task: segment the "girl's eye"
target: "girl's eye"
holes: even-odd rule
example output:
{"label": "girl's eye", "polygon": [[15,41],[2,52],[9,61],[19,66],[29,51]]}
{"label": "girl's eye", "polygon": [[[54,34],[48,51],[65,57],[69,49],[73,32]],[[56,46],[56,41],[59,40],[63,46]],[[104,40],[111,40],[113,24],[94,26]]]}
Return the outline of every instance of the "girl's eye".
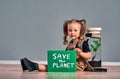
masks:
{"label": "girl's eye", "polygon": [[70,32],[72,32],[71,28],[69,31]]}
{"label": "girl's eye", "polygon": [[76,32],[78,30],[73,30]]}

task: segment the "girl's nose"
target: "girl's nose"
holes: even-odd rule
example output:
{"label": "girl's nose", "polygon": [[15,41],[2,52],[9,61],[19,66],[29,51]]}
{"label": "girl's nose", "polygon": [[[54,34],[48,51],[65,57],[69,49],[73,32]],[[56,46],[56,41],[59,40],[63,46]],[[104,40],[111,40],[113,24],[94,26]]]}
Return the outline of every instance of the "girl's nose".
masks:
{"label": "girl's nose", "polygon": [[70,32],[73,33],[74,33],[74,31]]}
{"label": "girl's nose", "polygon": [[71,34],[73,37],[74,33],[74,32],[72,32]]}

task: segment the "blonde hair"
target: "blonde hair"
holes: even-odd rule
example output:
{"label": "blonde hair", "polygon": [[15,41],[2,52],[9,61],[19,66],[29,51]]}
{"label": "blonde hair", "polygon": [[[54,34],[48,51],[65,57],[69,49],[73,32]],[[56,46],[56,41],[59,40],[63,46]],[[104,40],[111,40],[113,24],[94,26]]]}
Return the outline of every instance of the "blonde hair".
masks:
{"label": "blonde hair", "polygon": [[64,45],[67,45],[68,43],[67,37],[68,35],[68,30],[67,26],[72,23],[75,22],[79,23],[81,26],[80,34],[79,39],[79,40],[83,40],[87,37],[85,37],[87,26],[86,20],[84,19],[80,20],[76,19],[70,19],[72,20],[68,20],[64,21],[63,28],[64,37],[63,38],[64,41],[63,42]]}

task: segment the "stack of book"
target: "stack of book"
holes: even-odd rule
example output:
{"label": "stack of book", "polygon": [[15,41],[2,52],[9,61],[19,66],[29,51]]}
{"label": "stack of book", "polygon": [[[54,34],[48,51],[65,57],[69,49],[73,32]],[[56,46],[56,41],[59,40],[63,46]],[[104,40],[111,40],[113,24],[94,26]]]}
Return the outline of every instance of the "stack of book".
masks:
{"label": "stack of book", "polygon": [[102,28],[100,27],[92,27],[87,29],[87,34],[91,34],[91,36],[89,37],[94,38],[101,38],[101,32]]}

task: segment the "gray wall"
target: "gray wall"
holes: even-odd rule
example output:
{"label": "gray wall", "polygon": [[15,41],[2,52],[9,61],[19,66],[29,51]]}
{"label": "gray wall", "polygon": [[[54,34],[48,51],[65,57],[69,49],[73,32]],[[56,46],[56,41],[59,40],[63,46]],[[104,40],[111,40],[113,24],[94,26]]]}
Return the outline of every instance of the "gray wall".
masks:
{"label": "gray wall", "polygon": [[0,60],[19,60],[20,58],[27,57],[33,60],[47,60],[47,50],[57,49],[65,49],[65,47],[63,44],[63,36],[62,27],[64,20],[70,19],[74,18],[79,19],[85,18],[88,22],[88,26],[91,27],[97,26],[102,27],[102,59],[103,61],[114,62],[120,62],[120,44],[119,40],[120,40],[119,34],[120,24],[120,0],[0,0]]}

